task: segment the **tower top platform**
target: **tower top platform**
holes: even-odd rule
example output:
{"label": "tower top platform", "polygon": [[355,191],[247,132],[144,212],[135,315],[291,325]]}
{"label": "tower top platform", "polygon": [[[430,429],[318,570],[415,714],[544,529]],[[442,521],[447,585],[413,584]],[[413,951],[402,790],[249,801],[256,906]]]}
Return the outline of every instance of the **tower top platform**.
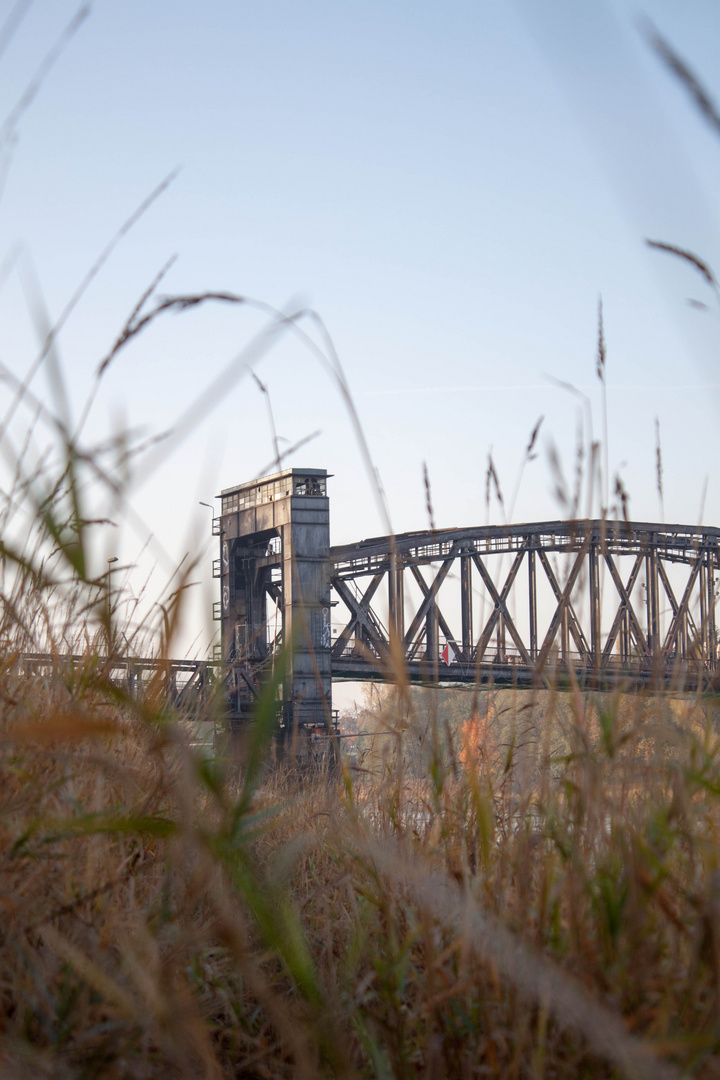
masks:
{"label": "tower top platform", "polygon": [[221,490],[221,514],[223,515],[291,496],[307,496],[324,497],[328,494],[326,482],[329,475],[326,469],[308,468],[291,468],[249,482]]}

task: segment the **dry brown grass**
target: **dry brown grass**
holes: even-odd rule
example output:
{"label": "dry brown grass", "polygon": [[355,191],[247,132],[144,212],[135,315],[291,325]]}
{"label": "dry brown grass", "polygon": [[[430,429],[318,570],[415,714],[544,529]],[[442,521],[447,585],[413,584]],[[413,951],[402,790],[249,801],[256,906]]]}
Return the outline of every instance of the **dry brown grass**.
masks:
{"label": "dry brown grass", "polygon": [[[473,760],[459,766],[438,740],[427,739],[425,775],[408,776],[401,754],[388,753],[375,775],[346,769],[333,775],[248,765],[269,742],[261,722],[244,761],[203,762],[188,749],[182,724],[159,702],[121,702],[102,677],[34,682],[9,663],[0,678],[2,801],[0,847],[2,1075],[110,1077],[285,1076],[712,1076],[718,1067],[720,903],[718,899],[718,740],[709,707],[677,705],[658,720],[658,703],[637,698],[593,703],[585,696],[514,702],[517,722],[538,708],[544,719],[537,746],[506,750],[486,727]],[[565,754],[547,754],[554,725],[561,730]]]}

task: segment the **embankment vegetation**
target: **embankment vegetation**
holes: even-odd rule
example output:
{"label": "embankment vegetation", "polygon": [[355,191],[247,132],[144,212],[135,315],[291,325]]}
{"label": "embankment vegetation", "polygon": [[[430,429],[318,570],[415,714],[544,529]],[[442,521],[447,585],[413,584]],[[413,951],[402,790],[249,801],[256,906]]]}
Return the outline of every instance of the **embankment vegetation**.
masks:
{"label": "embankment vegetation", "polygon": [[4,645],[0,673],[0,957],[2,1074],[15,1077],[552,1076],[713,1076],[720,1064],[717,1021],[720,998],[720,743],[714,702],[699,698],[670,701],[646,696],[514,691],[482,694],[384,689],[371,695],[359,727],[389,732],[342,756],[339,769],[271,763],[274,711],[270,691],[250,732],[213,760],[192,749],[186,723],[169,708],[159,680],[138,700],[110,681],[102,635],[80,662],[41,679],[23,672],[17,649]]}

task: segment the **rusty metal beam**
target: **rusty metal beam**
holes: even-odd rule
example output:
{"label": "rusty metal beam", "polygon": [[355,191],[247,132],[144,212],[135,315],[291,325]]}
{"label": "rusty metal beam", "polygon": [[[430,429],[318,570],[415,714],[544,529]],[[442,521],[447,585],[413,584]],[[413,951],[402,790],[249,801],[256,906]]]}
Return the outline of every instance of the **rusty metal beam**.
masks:
{"label": "rusty metal beam", "polygon": [[[456,655],[461,655],[461,650],[436,600],[434,606],[439,627],[452,647]],[[419,567],[411,564],[410,569],[424,596],[428,596],[430,588],[425,580]],[[408,657],[412,658],[415,654],[417,650],[417,641]]]}
{"label": "rusty metal beam", "polygon": [[[566,616],[571,612],[570,598],[583,564],[590,542],[588,538],[577,555],[566,583],[558,598],[558,604],[552,619],[539,653],[536,667],[539,673],[543,671],[551,649],[564,615]],[[541,561],[555,589],[559,588],[554,574],[543,552],[541,552]],[[587,646],[585,642],[584,649],[587,656]],[[580,635],[580,641],[585,640]]]}
{"label": "rusty metal beam", "polygon": [[687,619],[690,598],[701,568],[703,557],[703,553],[699,554],[689,576],[684,592],[675,612],[665,640],[665,650],[669,651],[676,639],[683,621]]}
{"label": "rusty metal beam", "polygon": [[478,641],[475,653],[476,659],[481,663],[494,629],[502,618],[525,662],[529,664],[532,662],[508,612],[506,602],[527,549],[523,547],[516,555],[500,594],[498,592],[482,560],[478,554],[473,552],[472,558],[494,602],[494,609]]}
{"label": "rusty metal beam", "polygon": [[[568,591],[561,589],[550,563],[544,550],[538,549],[539,558],[558,604],[558,608],[556,612],[559,616],[558,626],[564,620],[566,629],[571,633],[574,639],[579,653],[586,662],[591,659],[591,650],[575,612],[570,599],[572,588]],[[574,565],[572,583],[573,588],[582,567],[582,563],[589,547],[589,538],[585,546],[581,549]]]}
{"label": "rusty metal beam", "polygon": [[624,586],[618,570],[610,552],[606,550],[604,556],[612,578],[620,597],[620,605],[603,652],[603,657],[607,659],[611,653],[618,632],[622,624],[623,617],[625,617],[635,635],[636,643],[643,655],[649,655],[647,643],[638,618],[631,601],[631,595],[642,567],[643,559],[641,554],[637,555],[626,587]]}
{"label": "rusty metal beam", "polygon": [[413,619],[404,639],[406,649],[411,650],[419,630],[427,616],[428,610],[435,601],[439,590],[446,578],[452,566],[457,553],[457,545],[453,545],[450,552],[438,570]]}
{"label": "rusty metal beam", "polygon": [[332,651],[332,656],[340,656],[345,646],[352,636],[356,627],[361,627],[371,642],[375,644],[379,655],[387,646],[387,640],[370,607],[370,601],[383,578],[383,574],[376,574],[364,594],[358,600],[354,597],[346,581],[342,579],[333,579],[332,584],[351,613],[351,618],[334,645]]}

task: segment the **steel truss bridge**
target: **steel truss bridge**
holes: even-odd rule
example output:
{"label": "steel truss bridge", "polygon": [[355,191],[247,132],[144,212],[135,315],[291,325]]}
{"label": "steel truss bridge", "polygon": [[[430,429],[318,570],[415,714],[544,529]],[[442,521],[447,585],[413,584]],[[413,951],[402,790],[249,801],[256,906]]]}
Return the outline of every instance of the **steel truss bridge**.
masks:
{"label": "steel truss bridge", "polygon": [[70,688],[78,684],[90,686],[94,683],[105,690],[112,686],[129,698],[140,699],[150,695],[167,704],[181,714],[190,717],[205,714],[212,699],[217,697],[217,674],[214,665],[202,660],[182,660],[82,654],[64,654],[48,652],[22,652],[8,662],[8,668],[21,678],[29,677],[51,684],[61,683]]}
{"label": "steel truss bridge", "polygon": [[336,600],[335,622],[342,615],[331,649],[333,678],[391,677],[401,662],[410,678],[418,681],[528,684],[572,674],[582,684],[600,686],[630,680],[689,689],[712,684],[718,665],[716,598],[720,529],[679,525],[582,520],[418,532],[371,539],[330,549],[331,582]]}
{"label": "steel truss bridge", "polygon": [[290,469],[222,491],[220,513],[213,523],[220,549],[214,572],[220,580],[221,599],[215,608],[221,627],[220,657],[227,677],[230,714],[238,724],[252,716],[258,693],[284,643],[288,645],[282,695],[283,726],[314,729],[331,724],[333,679],[405,679],[429,683],[548,685],[566,680],[597,688],[636,683],[679,689],[714,688],[719,666],[715,587],[720,565],[720,529],[596,519],[411,532],[331,547],[326,470]]}
{"label": "steel truss bridge", "polygon": [[156,696],[190,719],[225,714],[233,725],[253,716],[254,703],[284,641],[293,645],[279,705],[281,727],[299,726],[313,731],[333,725],[332,679],[407,679],[428,684],[562,685],[565,680],[596,689],[640,683],[675,690],[720,689],[716,583],[720,570],[720,528],[590,520],[413,532],[331,547],[324,470],[292,470],[233,490],[215,526],[221,545],[214,573],[221,578],[221,600],[216,607],[222,630],[222,654],[213,662],[153,658],[64,656],[48,653],[19,653],[13,664],[19,675],[64,681],[69,687],[96,674],[131,697]]}

